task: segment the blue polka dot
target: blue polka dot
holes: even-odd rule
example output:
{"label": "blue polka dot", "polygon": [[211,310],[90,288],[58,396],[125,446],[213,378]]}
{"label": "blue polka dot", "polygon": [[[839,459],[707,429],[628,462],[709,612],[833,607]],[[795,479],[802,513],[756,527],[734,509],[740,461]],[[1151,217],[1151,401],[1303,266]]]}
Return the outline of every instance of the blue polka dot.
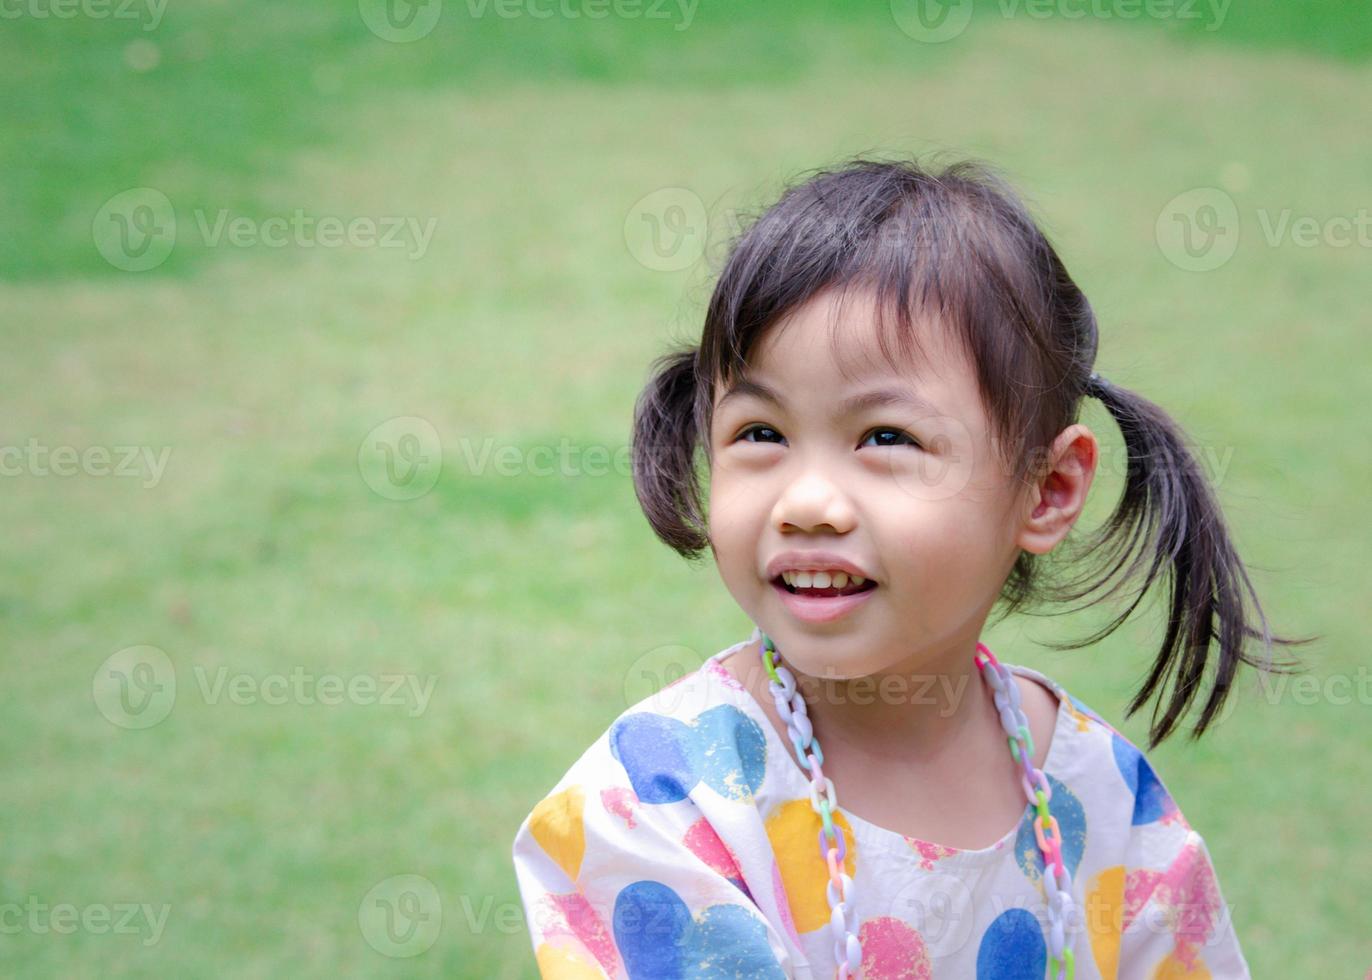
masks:
{"label": "blue polka dot", "polygon": [[688,726],[675,719],[652,712],[636,712],[622,717],[614,723],[609,734],[609,743],[612,754],[624,767],[639,801],[652,804],[670,803],[684,799],[700,779],[692,758],[693,736]]}
{"label": "blue polka dot", "polygon": [[1034,915],[1024,908],[1013,908],[1005,911],[992,922],[983,936],[978,949],[976,968],[976,980],[1042,980],[1047,966],[1047,945],[1040,926]]}
{"label": "blue polka dot", "polygon": [[616,898],[613,921],[614,937],[630,980],[718,980],[740,977],[786,980],[769,944],[765,924],[744,906],[722,903],[706,908],[697,922],[679,895],[666,884],[643,879],[623,888]]}
{"label": "blue polka dot", "polygon": [[723,797],[741,801],[750,799],[762,785],[766,768],[766,739],[761,727],[734,705],[719,705],[703,712],[687,724],[666,715],[641,710],[621,717],[612,726],[608,737],[612,755],[623,765],[639,801],[652,804],[673,803],[685,799],[701,780]]}
{"label": "blue polka dot", "polygon": [[[1085,848],[1087,827],[1085,810],[1078,797],[1062,782],[1051,775],[1045,773],[1052,794],[1048,804],[1049,812],[1057,821],[1061,838],[1061,853],[1064,865],[1074,879]],[[1035,833],[1033,823],[1038,808],[1027,804],[1025,814],[1016,838],[1016,856],[1021,868],[1030,880],[1037,881],[1045,871],[1046,864]]]}
{"label": "blue polka dot", "polygon": [[720,795],[737,800],[749,799],[761,786],[766,767],[766,739],[759,725],[733,705],[720,705],[702,712],[692,724],[692,760],[702,779]]}
{"label": "blue polka dot", "polygon": [[614,938],[630,978],[659,978],[674,980],[684,977],[683,960],[694,924],[689,909],[674,890],[659,882],[644,880],[626,886],[617,896],[613,914],[613,928]]}
{"label": "blue polka dot", "polygon": [[1126,785],[1134,796],[1135,801],[1132,819],[1132,824],[1137,826],[1158,820],[1173,809],[1172,800],[1141,751],[1126,740],[1117,735],[1112,740],[1112,746],[1117,766]]}
{"label": "blue polka dot", "polygon": [[706,909],[690,946],[686,975],[691,980],[721,980],[740,977],[785,980],[785,975],[769,945],[764,923],[740,905],[719,904]]}

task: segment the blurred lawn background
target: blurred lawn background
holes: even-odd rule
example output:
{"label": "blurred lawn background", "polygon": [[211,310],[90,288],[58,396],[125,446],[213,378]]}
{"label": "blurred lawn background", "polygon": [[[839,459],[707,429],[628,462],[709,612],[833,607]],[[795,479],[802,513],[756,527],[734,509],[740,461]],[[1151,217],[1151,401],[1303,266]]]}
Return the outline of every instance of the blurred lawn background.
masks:
{"label": "blurred lawn background", "polygon": [[[1326,637],[1303,654],[1315,677],[1363,679],[1363,697],[1263,697],[1247,677],[1230,717],[1194,747],[1179,735],[1150,754],[1184,811],[1207,838],[1254,976],[1361,976],[1372,960],[1367,914],[1368,574],[1370,247],[1266,241],[1262,220],[1354,218],[1372,203],[1372,6],[1235,0],[1221,18],[1036,17],[983,4],[962,33],[939,44],[918,39],[906,5],[775,2],[656,7],[666,16],[540,17],[450,0],[424,37],[392,42],[368,5],[172,0],[161,15],[56,17],[39,0],[22,0],[0,22],[0,344],[0,446],[13,448],[0,490],[8,533],[0,575],[3,806],[0,810],[0,900],[12,909],[0,941],[0,972],[13,976],[534,976],[508,850],[520,819],[621,709],[649,692],[641,667],[671,644],[699,659],[744,638],[750,628],[709,565],[689,568],[650,536],[623,466],[506,474],[483,450],[546,464],[560,445],[624,455],[632,405],[654,355],[697,332],[721,248],[740,214],[770,202],[787,177],[858,152],[963,151],[1001,164],[1031,201],[1102,320],[1102,372],[1169,407],[1201,446],[1275,628]],[[1044,669],[1142,745],[1147,717],[1122,718],[1162,632],[1156,605],[1098,648],[1055,654],[1036,642],[1084,634],[1102,614],[1003,623],[987,639],[1004,659]],[[210,244],[195,216],[264,219],[299,212],[316,218],[410,218],[434,228],[427,249]],[[1221,188],[1236,204],[1241,226],[1233,258],[1209,272],[1178,268],[1155,235],[1168,203],[1193,188]],[[131,272],[96,248],[107,202],[130,188],[153,188],[175,207],[175,247],[151,268]],[[164,652],[177,686],[165,718],[142,730],[119,724],[109,657],[145,644]],[[290,675],[432,680],[428,705],[269,699],[256,685]],[[33,447],[167,449],[165,474],[55,476]],[[395,875],[429,881],[420,940],[388,950],[375,931]],[[163,930],[60,929],[32,903],[88,910],[138,903],[168,910]],[[648,209],[678,238],[661,254],[634,237]],[[1120,480],[1106,469],[1093,496],[1091,524],[1113,504]],[[385,450],[435,484],[425,493],[385,469]],[[1086,418],[1118,461],[1119,433],[1094,405]],[[238,699],[205,687],[222,675],[254,686]]]}

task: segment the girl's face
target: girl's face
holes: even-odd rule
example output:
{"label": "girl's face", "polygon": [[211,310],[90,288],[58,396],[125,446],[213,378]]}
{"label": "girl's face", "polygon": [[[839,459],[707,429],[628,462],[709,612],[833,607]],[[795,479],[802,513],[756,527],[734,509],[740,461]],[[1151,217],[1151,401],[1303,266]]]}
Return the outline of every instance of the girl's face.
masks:
{"label": "girl's face", "polygon": [[[835,294],[826,291],[769,331],[750,357],[748,384],[717,388],[710,436],[712,456],[708,508],[712,549],[726,586],[749,618],[773,638],[785,659],[806,675],[842,679],[907,669],[934,669],[970,658],[972,647],[1021,549],[1021,526],[1034,498],[999,462],[970,363],[952,340],[925,325],[918,340],[926,359],[897,373],[878,354],[871,295],[851,293],[837,326],[845,376],[833,359],[829,332]],[[776,575],[783,569],[843,567],[843,561],[877,584],[862,596],[829,598],[793,594]]]}

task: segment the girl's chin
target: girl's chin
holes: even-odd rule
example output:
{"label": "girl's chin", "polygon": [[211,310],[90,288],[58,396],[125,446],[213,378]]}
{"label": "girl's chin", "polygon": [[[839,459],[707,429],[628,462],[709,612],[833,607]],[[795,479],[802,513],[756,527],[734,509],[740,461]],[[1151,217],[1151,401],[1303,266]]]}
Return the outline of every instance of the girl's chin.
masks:
{"label": "girl's chin", "polygon": [[868,676],[881,669],[880,659],[871,657],[875,645],[856,636],[838,637],[815,637],[779,635],[765,630],[772,639],[781,661],[796,673],[819,680],[846,681]]}

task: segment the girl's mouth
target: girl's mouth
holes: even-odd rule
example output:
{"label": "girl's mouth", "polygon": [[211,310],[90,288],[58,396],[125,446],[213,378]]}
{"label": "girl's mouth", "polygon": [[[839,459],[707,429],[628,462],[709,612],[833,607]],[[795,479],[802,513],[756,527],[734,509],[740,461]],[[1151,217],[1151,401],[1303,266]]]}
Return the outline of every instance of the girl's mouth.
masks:
{"label": "girl's mouth", "polygon": [[827,622],[840,618],[864,603],[878,587],[874,580],[869,579],[859,586],[855,586],[850,583],[841,588],[831,586],[822,588],[807,587],[799,588],[788,585],[779,574],[771,583],[783,603],[798,619],[813,623]]}

